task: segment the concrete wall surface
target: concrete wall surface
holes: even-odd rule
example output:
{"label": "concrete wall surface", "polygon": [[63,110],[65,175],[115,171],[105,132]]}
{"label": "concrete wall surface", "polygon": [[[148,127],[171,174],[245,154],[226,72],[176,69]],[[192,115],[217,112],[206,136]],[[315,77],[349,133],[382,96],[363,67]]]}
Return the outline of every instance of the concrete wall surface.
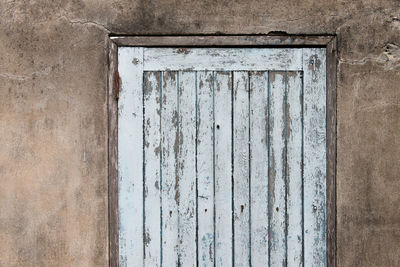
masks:
{"label": "concrete wall surface", "polygon": [[139,0],[135,1],[119,0],[102,1],[86,0],[16,0],[1,0],[0,8],[0,266],[108,266],[107,158],[107,107],[106,103],[107,41],[109,34],[266,34],[272,31],[282,31],[291,34],[338,34],[338,149],[337,182],[337,216],[338,266],[400,266],[400,2],[396,0],[337,0],[271,1],[251,0],[243,1]]}

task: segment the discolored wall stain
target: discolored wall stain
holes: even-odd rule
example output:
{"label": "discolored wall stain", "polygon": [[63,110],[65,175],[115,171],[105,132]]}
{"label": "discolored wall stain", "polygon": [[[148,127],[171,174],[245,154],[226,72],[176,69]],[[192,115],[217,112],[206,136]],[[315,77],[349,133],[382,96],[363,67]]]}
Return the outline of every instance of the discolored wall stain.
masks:
{"label": "discolored wall stain", "polygon": [[400,266],[400,185],[399,181],[400,133],[400,91],[397,84],[400,79],[399,47],[400,43],[399,25],[400,3],[392,0],[334,1],[210,1],[131,1],[125,0],[103,1],[48,1],[1,1],[0,6],[0,149],[0,266],[108,266],[107,134],[106,76],[107,72],[107,41],[109,34],[168,34],[175,35],[198,34],[266,34],[277,31],[292,34],[338,34],[338,147],[337,170],[337,230],[338,266]]}

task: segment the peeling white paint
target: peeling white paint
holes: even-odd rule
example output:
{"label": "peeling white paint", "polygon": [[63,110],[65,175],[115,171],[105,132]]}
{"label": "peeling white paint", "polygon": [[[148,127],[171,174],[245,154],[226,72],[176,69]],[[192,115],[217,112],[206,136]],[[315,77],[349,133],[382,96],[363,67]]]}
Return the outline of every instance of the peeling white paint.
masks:
{"label": "peeling white paint", "polygon": [[143,48],[122,48],[119,53],[120,71],[122,83],[119,105],[119,158],[120,264],[127,266],[197,266],[326,266],[326,192],[325,65],[325,49],[186,49],[146,48],[143,56]]}

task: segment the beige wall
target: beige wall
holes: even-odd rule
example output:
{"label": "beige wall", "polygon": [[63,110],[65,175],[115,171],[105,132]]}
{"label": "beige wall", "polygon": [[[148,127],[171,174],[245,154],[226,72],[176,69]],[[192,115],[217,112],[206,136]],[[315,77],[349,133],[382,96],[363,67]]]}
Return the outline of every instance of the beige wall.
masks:
{"label": "beige wall", "polygon": [[87,0],[21,1],[4,1],[0,1],[0,266],[106,266],[108,261],[107,188],[107,168],[106,41],[109,34],[253,34],[283,31],[292,34],[337,34],[339,49],[338,82],[338,169],[337,174],[338,266],[400,266],[400,29],[400,2],[385,0],[349,1],[345,0],[263,1],[259,0],[233,1],[162,1],[139,0],[130,2],[124,0],[102,1]]}

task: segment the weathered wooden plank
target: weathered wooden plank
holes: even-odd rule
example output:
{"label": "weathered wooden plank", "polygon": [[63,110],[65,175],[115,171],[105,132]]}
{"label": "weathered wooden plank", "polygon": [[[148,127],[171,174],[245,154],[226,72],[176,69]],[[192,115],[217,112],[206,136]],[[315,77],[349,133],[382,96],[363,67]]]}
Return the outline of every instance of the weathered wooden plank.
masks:
{"label": "weathered wooden plank", "polygon": [[253,72],[250,77],[250,165],[251,211],[251,260],[252,266],[269,266],[268,249],[268,225],[269,221],[268,214],[268,100],[268,72]]}
{"label": "weathered wooden plank", "polygon": [[278,70],[301,70],[302,66],[302,48],[261,48],[257,49],[239,48],[234,49],[224,48],[144,48],[144,70],[152,70],[152,71],[169,69],[167,70],[221,70],[219,71],[230,70],[234,71],[241,70],[265,70],[269,69]]}
{"label": "weathered wooden plank", "polygon": [[[121,266],[130,266],[135,265],[140,267],[143,263],[143,222],[142,218],[143,212],[143,124],[142,100],[143,98],[142,86],[143,64],[143,48],[120,48],[118,54],[119,66],[119,70],[121,81],[121,87],[118,105],[119,112],[118,123],[118,157],[119,179],[119,262]],[[134,60],[135,64],[131,64]]]}
{"label": "weathered wooden plank", "polygon": [[303,51],[304,87],[304,101],[303,105],[304,133],[304,182],[304,245],[305,249],[304,253],[304,266],[326,266],[326,127],[326,70],[325,49],[321,48],[308,48]]}
{"label": "weathered wooden plank", "polygon": [[117,77],[116,72],[118,65],[118,52],[117,46],[114,42],[110,41],[108,42],[109,48],[109,59],[108,80],[107,78],[108,86],[107,96],[108,108],[108,180],[109,178],[108,187],[108,198],[109,204],[108,208],[109,220],[109,263],[110,267],[118,267],[119,263],[118,238],[119,240],[118,231],[118,210],[119,212],[118,203],[118,104],[116,99],[115,88],[117,84],[116,82]]}
{"label": "weathered wooden plank", "polygon": [[327,107],[327,127],[326,125],[327,135],[326,139],[327,147],[327,176],[326,181],[327,193],[326,197],[327,207],[327,236],[326,234],[327,242],[327,267],[336,267],[336,141],[336,104],[336,82],[337,74],[336,65],[337,41],[335,37],[331,42],[328,43],[326,50],[326,56],[327,74],[326,81],[327,89],[326,87],[327,101],[326,99]]}
{"label": "weathered wooden plank", "polygon": [[178,180],[178,144],[179,140],[178,135],[178,92],[177,94],[178,81],[176,72],[164,72],[162,75],[162,103],[161,116],[162,154],[162,162],[161,167],[162,173],[162,266],[177,266],[178,262],[178,213],[179,193],[178,189],[179,185]]}
{"label": "weathered wooden plank", "polygon": [[270,184],[270,266],[286,266],[286,208],[286,178],[285,167],[286,163],[285,146],[285,106],[286,74],[283,72],[271,72],[270,75]]}
{"label": "weathered wooden plank", "polygon": [[287,77],[287,100],[286,115],[287,155],[287,228],[287,266],[303,266],[302,254],[303,230],[303,219],[302,171],[302,78],[300,72],[288,72]]}
{"label": "weathered wooden plank", "polygon": [[[238,88],[245,84],[239,77],[246,78],[245,73],[234,67],[233,72],[215,72],[199,71],[199,76],[193,71],[180,71],[180,79],[176,72],[166,71],[164,81],[158,93],[169,97],[163,98],[161,111],[154,108],[157,94],[146,90],[157,78],[150,78],[157,73],[145,73],[147,84],[142,88],[143,54],[134,56],[126,52],[127,57],[120,62],[121,85],[119,122],[125,124],[118,127],[120,142],[118,149],[122,149],[118,157],[120,183],[128,184],[119,192],[119,226],[120,265],[127,266],[131,264],[142,266],[144,260],[146,265],[159,266],[162,260],[164,266],[189,265],[214,265],[246,265],[261,266],[300,265],[304,254],[304,266],[326,266],[326,250],[334,236],[327,238],[326,153],[327,142],[332,143],[332,136],[326,137],[326,117],[325,98],[326,94],[325,49],[304,49],[304,105],[302,101],[300,73],[288,72],[271,72],[270,99],[267,90],[262,88],[267,81],[267,72],[252,73],[250,80],[251,93],[247,93],[247,118],[245,118],[245,96]],[[219,54],[220,49],[212,56],[221,58],[224,70],[237,59],[242,66],[250,62],[242,61],[240,55],[234,59]],[[302,166],[301,125],[302,114],[304,119],[303,151],[304,155],[304,194],[301,185]],[[209,83],[203,96],[200,90],[196,102],[196,77]],[[334,198],[334,181],[329,180],[329,202]],[[189,61],[193,50],[175,51]],[[155,144],[160,142],[161,137],[161,154],[157,154]],[[213,77],[217,79],[213,104]],[[331,162],[335,151],[328,145]],[[334,217],[330,222],[329,231],[334,228]],[[272,120],[268,121],[268,100]],[[213,122],[213,106],[215,106],[215,128]],[[157,176],[161,193],[156,190]],[[201,66],[203,58],[201,54],[197,60]],[[302,196],[304,196],[304,214],[302,214]],[[269,132],[271,148],[267,148],[268,138]],[[243,155],[247,148],[247,165]],[[335,164],[327,162],[329,170]],[[213,177],[213,160],[215,164],[215,176]],[[268,173],[270,180],[262,179]],[[196,221],[198,217],[198,229],[196,234]],[[134,235],[139,242],[132,242]],[[140,160],[132,164],[132,158]],[[252,92],[261,85],[256,94]],[[121,64],[130,65],[122,69]],[[334,213],[331,205],[329,214]],[[151,143],[143,142],[143,137]],[[247,200],[248,206],[241,204]],[[140,153],[133,149],[135,145]],[[300,228],[304,220],[304,229]],[[330,128],[334,123],[329,121]],[[215,153],[213,157],[213,142]]]}
{"label": "weathered wooden plank", "polygon": [[179,261],[181,266],[196,266],[196,261],[196,186],[195,158],[196,116],[194,108],[196,104],[196,72],[179,72],[179,121],[179,193],[179,205],[178,209],[179,215]]}
{"label": "weathered wooden plank", "polygon": [[281,36],[277,35],[241,35],[237,36],[233,35],[227,36],[220,36],[212,35],[206,36],[201,36],[119,36],[111,37],[112,40],[120,46],[148,46],[152,47],[156,46],[163,47],[190,47],[213,46],[231,46],[235,47],[242,46],[250,46],[254,47],[261,46],[301,46],[307,46],[316,45],[323,46],[328,44],[334,37],[329,35],[321,36],[299,35],[294,36],[292,35],[285,35]]}
{"label": "weathered wooden plank", "polygon": [[249,165],[249,85],[248,72],[242,71],[240,72],[233,72],[233,123],[234,127],[233,134],[233,177],[234,229],[234,266],[248,266],[250,263],[250,208]]}
{"label": "weathered wooden plank", "polygon": [[197,166],[198,188],[198,257],[199,266],[214,266],[214,196],[213,149],[214,132],[213,107],[213,72],[198,72],[197,80],[198,88],[197,115]]}
{"label": "weathered wooden plank", "polygon": [[215,262],[216,266],[232,266],[232,262],[233,256],[232,251],[233,245],[232,234],[232,169],[232,126],[231,119],[232,93],[231,72],[216,72],[214,77],[215,83],[214,94],[215,108],[214,106],[215,122],[215,211]]}
{"label": "weathered wooden plank", "polygon": [[144,159],[144,211],[144,252],[144,262],[145,266],[160,266],[161,260],[161,234],[160,221],[161,217],[160,210],[160,160],[160,117],[161,109],[160,100],[161,76],[161,72],[145,72],[144,75]]}

